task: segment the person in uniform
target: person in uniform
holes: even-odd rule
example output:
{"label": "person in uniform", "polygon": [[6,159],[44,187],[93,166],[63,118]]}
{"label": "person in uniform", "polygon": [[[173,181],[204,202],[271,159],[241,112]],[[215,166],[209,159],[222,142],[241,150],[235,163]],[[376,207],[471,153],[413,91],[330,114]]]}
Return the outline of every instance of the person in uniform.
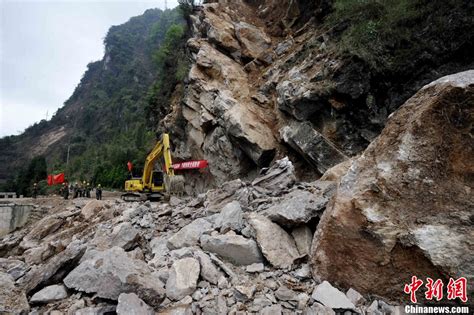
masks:
{"label": "person in uniform", "polygon": [[101,184],[98,184],[96,188],[96,198],[97,200],[101,200],[102,198],[102,191]]}
{"label": "person in uniform", "polygon": [[64,187],[63,196],[65,200],[67,200],[69,196],[69,186],[67,182],[65,184],[64,182]]}
{"label": "person in uniform", "polygon": [[38,188],[37,183],[34,183],[32,193],[33,198],[36,199],[38,194]]}

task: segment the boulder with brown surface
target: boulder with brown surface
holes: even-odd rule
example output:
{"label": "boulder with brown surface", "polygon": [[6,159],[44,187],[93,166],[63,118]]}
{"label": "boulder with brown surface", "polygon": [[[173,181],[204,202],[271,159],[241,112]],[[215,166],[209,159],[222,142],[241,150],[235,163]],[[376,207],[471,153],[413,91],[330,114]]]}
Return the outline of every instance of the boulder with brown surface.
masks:
{"label": "boulder with brown surface", "polygon": [[[440,79],[424,87],[393,114],[382,133],[352,165],[347,174],[342,178],[333,202],[324,213],[313,240],[312,257],[313,276],[318,279],[330,281],[340,287],[352,287],[364,294],[375,294],[392,299],[402,299],[404,284],[410,283],[411,277],[439,279],[466,277],[468,284],[472,285],[474,278],[474,259],[472,255],[474,244],[473,216],[474,202],[472,198],[474,159],[472,130],[474,107],[474,71],[467,71]],[[423,298],[419,293],[418,300]]]}

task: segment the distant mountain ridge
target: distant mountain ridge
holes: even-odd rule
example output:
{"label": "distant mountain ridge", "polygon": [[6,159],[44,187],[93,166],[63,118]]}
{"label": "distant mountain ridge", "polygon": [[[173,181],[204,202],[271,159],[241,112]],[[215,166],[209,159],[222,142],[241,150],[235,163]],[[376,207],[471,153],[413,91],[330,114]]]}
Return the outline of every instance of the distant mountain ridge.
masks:
{"label": "distant mountain ridge", "polygon": [[144,155],[153,139],[153,135],[145,130],[146,120],[145,112],[149,90],[159,75],[159,68],[153,56],[160,47],[170,26],[185,23],[177,9],[171,10],[149,9],[139,16],[134,17],[124,24],[111,27],[104,40],[105,54],[101,60],[90,63],[80,82],[71,96],[49,121],[41,121],[28,128],[21,135],[4,137],[0,141],[1,152],[0,157],[0,183],[4,183],[36,156],[43,155],[47,159],[49,171],[57,170],[66,171],[71,178],[90,180],[98,177],[107,182],[107,175],[111,181],[118,176],[111,173],[126,172],[126,168],[119,168],[123,161]]}

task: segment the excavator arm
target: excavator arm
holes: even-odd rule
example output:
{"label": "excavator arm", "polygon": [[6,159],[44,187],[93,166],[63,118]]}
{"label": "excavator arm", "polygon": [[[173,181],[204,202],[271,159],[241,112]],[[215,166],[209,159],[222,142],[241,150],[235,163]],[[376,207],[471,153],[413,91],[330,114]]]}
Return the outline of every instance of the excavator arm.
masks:
{"label": "excavator arm", "polygon": [[145,186],[151,185],[151,179],[154,166],[158,158],[163,156],[164,160],[164,165],[165,171],[168,176],[174,176],[174,172],[172,168],[172,162],[170,144],[169,135],[165,133],[161,135],[161,139],[155,146],[146,159],[142,177],[142,180]]}

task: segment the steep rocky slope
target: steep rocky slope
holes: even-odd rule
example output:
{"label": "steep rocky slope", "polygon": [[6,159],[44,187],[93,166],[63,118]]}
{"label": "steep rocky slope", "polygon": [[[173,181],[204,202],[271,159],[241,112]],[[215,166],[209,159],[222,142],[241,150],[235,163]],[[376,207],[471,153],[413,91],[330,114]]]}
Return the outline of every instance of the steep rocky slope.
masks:
{"label": "steep rocky slope", "polygon": [[[361,152],[381,131],[389,115],[424,84],[445,74],[467,69],[474,64],[469,52],[472,48],[472,32],[467,30],[474,21],[463,13],[473,12],[473,6],[461,1],[453,1],[438,10],[435,5],[418,3],[404,7],[402,2],[384,2],[376,15],[370,17],[370,2],[360,2],[361,11],[350,17],[340,1],[261,1],[219,1],[203,5],[191,17],[192,37],[187,43],[193,62],[185,87],[184,98],[175,102],[172,113],[163,121],[163,130],[172,130],[176,140],[175,156],[182,159],[203,158],[210,160],[210,171],[216,184],[232,178],[255,176],[255,170],[268,164],[273,158],[288,155],[295,163],[298,176],[314,177],[323,173],[330,167]],[[360,54],[371,48],[370,43],[361,42],[357,49],[348,45],[354,27],[373,19],[378,44],[383,45],[383,52],[374,49],[369,56]],[[393,36],[393,42],[384,37],[390,32],[381,27],[393,28],[408,36],[402,37]],[[394,9],[407,9],[406,15],[388,16],[386,24],[380,22],[384,14],[395,14]],[[451,34],[450,45],[443,44],[447,33]],[[431,49],[430,44],[437,45],[437,49]],[[417,43],[410,48],[402,46]]]}

